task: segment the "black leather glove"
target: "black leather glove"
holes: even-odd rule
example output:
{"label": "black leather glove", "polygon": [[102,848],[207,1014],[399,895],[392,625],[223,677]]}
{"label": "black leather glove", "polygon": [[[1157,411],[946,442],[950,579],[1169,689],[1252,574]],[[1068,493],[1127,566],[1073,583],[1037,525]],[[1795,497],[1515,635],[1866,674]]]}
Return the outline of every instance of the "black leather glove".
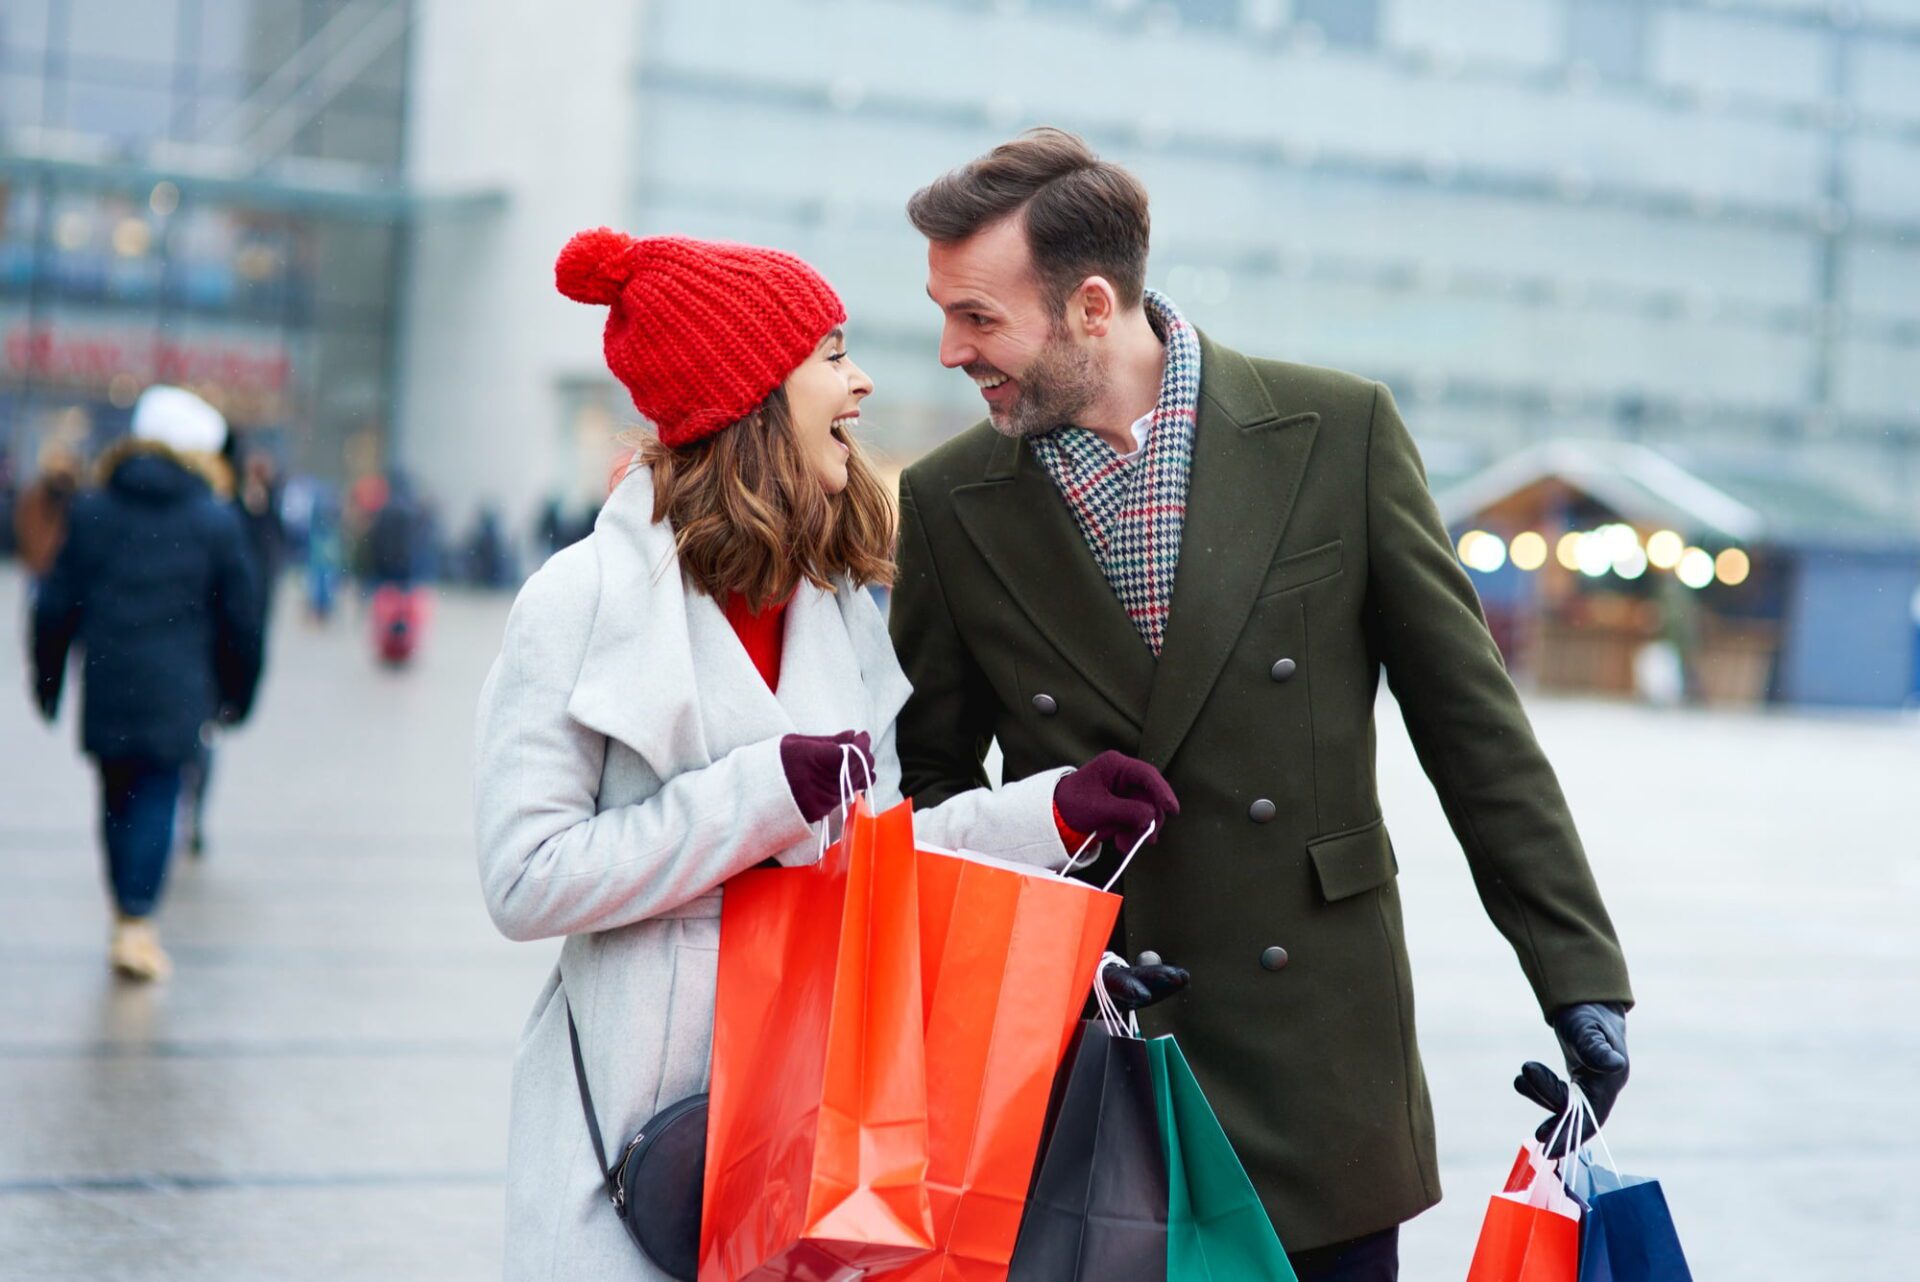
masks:
{"label": "black leather glove", "polygon": [[870,737],[866,732],[844,731],[833,736],[787,735],[780,742],[780,759],[789,787],[797,806],[807,823],[816,823],[837,808],[841,799],[841,776],[845,745],[852,745],[860,759],[849,763],[855,791],[866,789],[875,769]]}
{"label": "black leather glove", "polygon": [[1130,966],[1110,965],[1101,969],[1101,980],[1108,996],[1122,1012],[1131,1012],[1153,1005],[1184,990],[1190,984],[1190,973],[1183,968],[1162,963],[1140,964]]}
{"label": "black leather glove", "polygon": [[[1629,1077],[1625,1024],[1626,1008],[1620,1003],[1576,1003],[1555,1010],[1548,1019],[1559,1038],[1570,1078],[1580,1086],[1599,1124],[1604,1125]],[[1515,1090],[1552,1114],[1536,1131],[1536,1137],[1543,1146],[1550,1140],[1568,1106],[1568,1084],[1545,1065],[1531,1060],[1525,1064],[1515,1082]],[[1554,1144],[1549,1157],[1560,1157],[1589,1139],[1594,1127],[1583,1114],[1576,1127],[1568,1127]]]}
{"label": "black leather glove", "polygon": [[1102,752],[1081,768],[1061,778],[1054,793],[1054,803],[1062,821],[1075,831],[1103,841],[1116,840],[1131,849],[1151,825],[1156,842],[1169,816],[1179,814],[1179,805],[1170,786],[1154,766],[1115,751]]}

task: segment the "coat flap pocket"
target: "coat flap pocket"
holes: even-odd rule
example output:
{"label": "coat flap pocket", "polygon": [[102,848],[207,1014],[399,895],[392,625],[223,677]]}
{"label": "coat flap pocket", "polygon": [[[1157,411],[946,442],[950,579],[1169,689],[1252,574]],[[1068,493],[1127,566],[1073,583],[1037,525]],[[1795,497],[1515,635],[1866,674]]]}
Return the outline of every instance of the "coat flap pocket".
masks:
{"label": "coat flap pocket", "polygon": [[1333,575],[1340,571],[1342,559],[1342,541],[1336,540],[1306,552],[1284,558],[1271,566],[1262,584],[1259,595],[1263,597],[1294,589]]}
{"label": "coat flap pocket", "polygon": [[1359,829],[1318,839],[1307,845],[1315,868],[1323,898],[1330,903],[1388,884],[1397,874],[1397,863],[1383,819]]}

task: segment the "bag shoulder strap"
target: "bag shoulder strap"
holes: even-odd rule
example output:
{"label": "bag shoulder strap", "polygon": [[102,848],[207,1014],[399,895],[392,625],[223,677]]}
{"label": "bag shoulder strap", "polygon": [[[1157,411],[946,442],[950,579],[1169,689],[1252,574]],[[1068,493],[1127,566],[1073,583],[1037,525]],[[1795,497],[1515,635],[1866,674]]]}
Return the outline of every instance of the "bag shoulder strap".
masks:
{"label": "bag shoulder strap", "polygon": [[616,1207],[624,1214],[624,1196],[614,1172],[608,1164],[605,1148],[588,1086],[577,1029],[571,1010],[570,1001],[567,1001],[567,1016],[574,1069],[587,1127],[597,1161],[610,1197]]}

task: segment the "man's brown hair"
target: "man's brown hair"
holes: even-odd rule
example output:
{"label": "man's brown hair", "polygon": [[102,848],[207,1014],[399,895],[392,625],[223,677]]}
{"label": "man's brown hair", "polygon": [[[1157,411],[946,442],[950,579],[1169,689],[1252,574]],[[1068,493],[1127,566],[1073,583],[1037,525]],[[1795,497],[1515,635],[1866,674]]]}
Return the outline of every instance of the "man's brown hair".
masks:
{"label": "man's brown hair", "polygon": [[1100,159],[1082,138],[1058,128],[1039,126],[921,188],[908,202],[907,213],[914,226],[931,241],[944,244],[961,241],[1012,214],[1023,213],[1028,244],[1051,310],[1058,316],[1071,292],[1091,274],[1106,277],[1126,308],[1138,305],[1142,299],[1150,229],[1147,190],[1122,167]]}
{"label": "man's brown hair", "polygon": [[651,469],[654,488],[653,521],[670,521],[684,574],[691,586],[724,604],[731,593],[740,593],[755,613],[788,600],[802,580],[829,591],[839,573],[850,574],[857,585],[891,584],[893,573],[894,514],[890,496],[856,442],[849,439],[848,484],[840,494],[827,495],[795,436],[784,388],[778,388],[746,419],[697,442],[675,448],[665,446],[651,430],[638,438],[638,461]]}

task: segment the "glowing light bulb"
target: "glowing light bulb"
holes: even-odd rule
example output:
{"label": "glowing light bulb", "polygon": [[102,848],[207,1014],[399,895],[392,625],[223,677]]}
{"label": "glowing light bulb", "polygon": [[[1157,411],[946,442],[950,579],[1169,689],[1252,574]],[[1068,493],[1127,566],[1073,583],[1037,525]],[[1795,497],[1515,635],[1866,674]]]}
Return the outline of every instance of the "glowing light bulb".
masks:
{"label": "glowing light bulb", "polygon": [[1577,571],[1580,567],[1578,552],[1583,535],[1577,531],[1569,531],[1561,536],[1556,542],[1555,555],[1559,564],[1569,571]]}
{"label": "glowing light bulb", "polygon": [[1509,556],[1515,566],[1521,570],[1530,572],[1539,570],[1545,563],[1548,555],[1548,546],[1544,537],[1536,532],[1528,531],[1515,536],[1509,547]]}
{"label": "glowing light bulb", "polygon": [[1507,548],[1504,540],[1497,535],[1481,530],[1472,530],[1463,535],[1459,544],[1459,551],[1462,562],[1475,571],[1490,574],[1500,569],[1507,561]]}
{"label": "glowing light bulb", "polygon": [[1705,587],[1714,580],[1714,559],[1699,547],[1689,547],[1684,552],[1676,568],[1676,575],[1684,585],[1697,590]]}
{"label": "glowing light bulb", "polygon": [[1685,550],[1684,539],[1675,531],[1663,529],[1653,534],[1647,541],[1646,550],[1648,559],[1654,567],[1664,570],[1671,570],[1678,564]]}

